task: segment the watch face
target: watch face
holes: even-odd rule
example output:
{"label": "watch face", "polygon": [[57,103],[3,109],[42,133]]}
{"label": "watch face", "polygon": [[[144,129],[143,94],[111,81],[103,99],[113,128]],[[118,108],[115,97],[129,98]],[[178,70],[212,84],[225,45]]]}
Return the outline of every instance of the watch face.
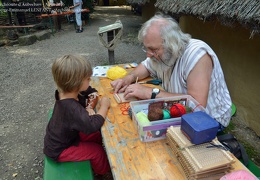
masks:
{"label": "watch face", "polygon": [[154,99],[156,96],[160,91],[158,88],[153,88],[152,90],[152,94],[151,99]]}
{"label": "watch face", "polygon": [[158,94],[160,90],[158,88],[154,88],[152,92],[157,94],[157,92]]}

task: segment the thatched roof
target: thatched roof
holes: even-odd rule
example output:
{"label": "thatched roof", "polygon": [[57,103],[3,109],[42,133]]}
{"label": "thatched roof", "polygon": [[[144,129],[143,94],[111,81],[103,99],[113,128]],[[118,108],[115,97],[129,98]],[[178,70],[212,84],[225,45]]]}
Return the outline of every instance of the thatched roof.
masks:
{"label": "thatched roof", "polygon": [[243,26],[250,29],[251,33],[251,36],[255,34],[260,34],[260,1],[258,0],[199,0],[156,0],[155,7],[162,11],[176,15],[191,15],[202,18],[204,20],[208,20],[217,18],[223,24],[232,26],[235,22],[239,22]]}
{"label": "thatched roof", "polygon": [[149,0],[125,0],[130,4],[145,4],[151,1]]}
{"label": "thatched roof", "polygon": [[[218,19],[222,24],[229,26],[233,26],[236,21],[251,31],[251,37],[255,34],[260,34],[260,0],[156,0],[155,7],[164,12],[170,14],[177,16],[188,15],[196,16],[205,21],[214,19]],[[150,2],[150,0],[126,0],[130,4],[136,4],[136,3],[144,5]]]}

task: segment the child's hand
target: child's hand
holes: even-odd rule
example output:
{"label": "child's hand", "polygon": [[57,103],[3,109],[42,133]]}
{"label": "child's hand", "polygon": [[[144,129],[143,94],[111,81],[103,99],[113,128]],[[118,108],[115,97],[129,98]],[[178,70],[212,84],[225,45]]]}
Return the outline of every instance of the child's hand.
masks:
{"label": "child's hand", "polygon": [[90,114],[88,115],[92,115],[96,114],[94,110],[92,108],[88,107],[86,107],[86,111]]}
{"label": "child's hand", "polygon": [[102,97],[100,101],[99,102],[100,107],[97,113],[97,114],[101,114],[100,115],[104,117],[102,118],[106,118],[107,113],[111,103],[110,104],[110,99],[106,97]]}
{"label": "child's hand", "polygon": [[109,108],[111,103],[109,98],[105,97],[101,97],[103,98],[100,100],[100,104],[102,108],[103,107]]}

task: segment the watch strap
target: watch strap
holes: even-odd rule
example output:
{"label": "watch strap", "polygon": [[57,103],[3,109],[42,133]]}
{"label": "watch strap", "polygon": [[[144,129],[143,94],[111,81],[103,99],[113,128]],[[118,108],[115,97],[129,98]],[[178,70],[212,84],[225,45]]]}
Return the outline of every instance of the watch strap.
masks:
{"label": "watch strap", "polygon": [[[156,95],[161,91],[157,88],[152,89],[152,92],[151,99],[155,99]],[[158,92],[154,92],[155,89],[158,90]]]}
{"label": "watch strap", "polygon": [[155,99],[155,98],[157,94],[153,92],[152,91],[151,99]]}

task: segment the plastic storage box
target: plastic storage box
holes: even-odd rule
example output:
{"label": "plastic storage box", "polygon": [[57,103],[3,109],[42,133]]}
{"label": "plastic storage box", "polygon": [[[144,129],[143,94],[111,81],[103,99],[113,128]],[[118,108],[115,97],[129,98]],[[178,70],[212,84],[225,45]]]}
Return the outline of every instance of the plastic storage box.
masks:
{"label": "plastic storage box", "polygon": [[181,118],[182,119],[181,124],[181,130],[186,137],[194,144],[199,144],[207,142],[213,140],[216,136],[218,130],[219,124],[217,121],[210,116],[204,112],[200,111],[192,113],[183,115]]}
{"label": "plastic storage box", "polygon": [[136,128],[138,131],[139,137],[142,142],[147,142],[164,139],[166,138],[166,131],[168,127],[173,126],[180,126],[181,122],[181,117],[177,118],[164,119],[162,120],[154,121],[147,123],[143,123],[137,118],[136,114],[141,111],[148,111],[149,104],[154,102],[165,101],[165,102],[170,101],[176,101],[191,108],[194,112],[199,111],[205,111],[204,107],[200,105],[199,104],[195,99],[188,95],[183,95],[185,96],[180,96],[164,98],[160,98],[147,100],[134,101],[130,102],[130,106],[132,110],[132,118]]}

